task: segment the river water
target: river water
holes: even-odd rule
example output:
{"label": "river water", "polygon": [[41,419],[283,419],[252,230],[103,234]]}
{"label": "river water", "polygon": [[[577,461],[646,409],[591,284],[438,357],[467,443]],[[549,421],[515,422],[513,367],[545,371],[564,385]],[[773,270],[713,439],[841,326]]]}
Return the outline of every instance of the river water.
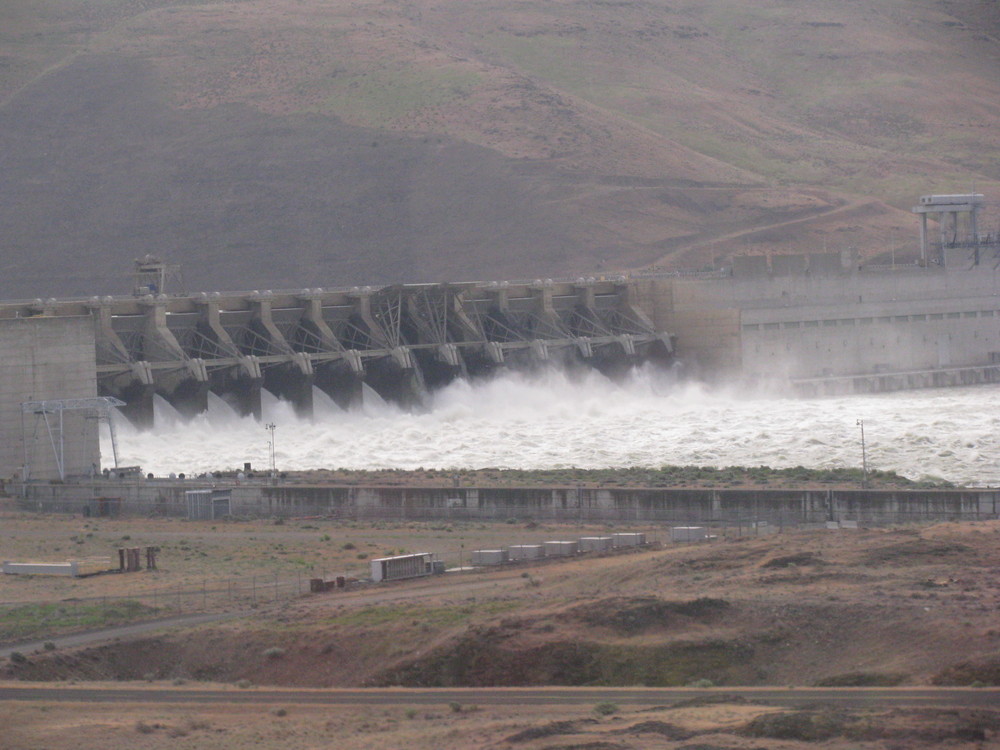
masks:
{"label": "river water", "polygon": [[[791,398],[780,393],[752,393],[677,381],[668,373],[645,368],[616,383],[594,372],[507,373],[485,382],[458,381],[433,395],[425,410],[411,414],[372,397],[359,410],[344,412],[317,390],[314,419],[297,419],[288,405],[265,394],[264,423],[274,423],[275,460],[278,470],[322,468],[595,468],[666,465],[808,467],[860,467],[862,454],[859,421],[863,419],[869,465],[917,479],[930,476],[973,485],[1000,485],[1000,385],[814,399]],[[185,423],[164,401],[156,400],[156,429],[141,433],[119,419],[116,424],[121,465],[138,465],[158,475],[236,468],[249,460],[258,469],[268,468],[270,432],[253,419],[237,417],[222,400],[212,397],[208,413]],[[106,466],[110,462],[111,446],[105,435],[101,445]]]}

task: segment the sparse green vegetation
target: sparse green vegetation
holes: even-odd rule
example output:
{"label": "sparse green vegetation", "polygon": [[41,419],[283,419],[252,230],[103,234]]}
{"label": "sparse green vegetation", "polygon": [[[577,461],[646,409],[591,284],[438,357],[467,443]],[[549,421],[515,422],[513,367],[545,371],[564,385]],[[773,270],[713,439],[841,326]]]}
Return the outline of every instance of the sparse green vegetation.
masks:
{"label": "sparse green vegetation", "polygon": [[746,736],[786,740],[797,740],[811,742],[818,742],[838,736],[844,732],[844,718],[832,712],[795,711],[797,712],[772,713],[759,716],[748,723],[743,732]]}
{"label": "sparse green vegetation", "polygon": [[52,633],[110,626],[150,618],[160,610],[132,600],[119,600],[107,603],[35,603],[0,609],[0,640],[19,640],[31,637],[39,637]]}
{"label": "sparse green vegetation", "polygon": [[468,97],[481,80],[475,71],[457,66],[434,69],[421,69],[408,66],[385,66],[360,73],[346,73],[335,78],[329,94],[320,109],[339,116],[352,123],[378,127],[385,127],[417,110],[439,106]]}
{"label": "sparse green vegetation", "polygon": [[905,674],[896,673],[852,672],[821,679],[815,685],[822,687],[892,687],[903,683],[906,678]]}
{"label": "sparse green vegetation", "polygon": [[376,626],[399,622],[407,622],[439,628],[463,624],[477,617],[488,618],[517,608],[517,603],[513,601],[488,601],[481,603],[472,603],[464,605],[437,607],[421,607],[416,605],[398,606],[371,606],[353,610],[326,620],[328,624],[354,627],[359,626]]}
{"label": "sparse green vegetation", "polygon": [[[598,469],[579,469],[575,468],[543,470],[499,469],[460,470],[456,469],[386,470],[369,471],[338,469],[308,472],[309,480],[349,484],[420,485],[439,484],[449,486],[457,475],[462,486],[485,486],[646,487],[650,488],[767,486],[798,487],[816,484],[831,486],[845,486],[860,487],[863,478],[861,469],[851,467],[812,469],[800,466],[788,468],[757,467],[663,466],[658,468],[635,467]],[[868,477],[869,485],[875,488],[949,488],[955,485],[940,478],[923,477],[918,480],[910,479],[891,471],[871,470]],[[508,519],[507,523],[518,523],[520,519]]]}

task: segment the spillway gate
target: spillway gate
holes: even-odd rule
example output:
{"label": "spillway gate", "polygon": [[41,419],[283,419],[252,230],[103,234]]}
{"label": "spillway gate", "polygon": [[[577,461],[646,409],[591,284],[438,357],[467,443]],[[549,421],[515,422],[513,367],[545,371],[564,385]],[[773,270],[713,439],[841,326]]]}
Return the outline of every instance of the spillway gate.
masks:
{"label": "spillway gate", "polygon": [[220,396],[240,414],[260,417],[262,388],[293,404],[299,415],[312,413],[314,386],[345,408],[358,400],[365,385],[386,399],[404,404],[418,404],[427,391],[462,376],[480,376],[505,366],[530,367],[550,362],[590,366],[610,374],[646,360],[669,361],[674,351],[670,335],[657,330],[635,301],[635,289],[628,281],[580,280],[573,282],[416,284],[334,290],[306,289],[300,291],[96,297],[87,300],[20,303],[17,316],[90,314],[95,322],[98,393],[127,402],[122,410],[136,425],[152,424],[154,395],[162,396],[185,416],[206,411],[209,392]]}

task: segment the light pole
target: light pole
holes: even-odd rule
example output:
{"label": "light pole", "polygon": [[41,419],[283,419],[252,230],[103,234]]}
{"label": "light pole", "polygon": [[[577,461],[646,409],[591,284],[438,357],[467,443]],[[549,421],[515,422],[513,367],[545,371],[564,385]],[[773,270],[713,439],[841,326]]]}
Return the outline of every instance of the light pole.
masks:
{"label": "light pole", "polygon": [[862,419],[858,419],[856,423],[860,428],[861,436],[862,460],[862,468],[863,472],[862,485],[863,489],[868,487],[868,470],[866,448],[864,429],[864,422]]}
{"label": "light pole", "polygon": [[270,475],[273,481],[275,474],[275,451],[274,434],[276,427],[275,423],[269,423],[265,425],[265,429],[269,431],[270,435],[269,445],[270,463]]}

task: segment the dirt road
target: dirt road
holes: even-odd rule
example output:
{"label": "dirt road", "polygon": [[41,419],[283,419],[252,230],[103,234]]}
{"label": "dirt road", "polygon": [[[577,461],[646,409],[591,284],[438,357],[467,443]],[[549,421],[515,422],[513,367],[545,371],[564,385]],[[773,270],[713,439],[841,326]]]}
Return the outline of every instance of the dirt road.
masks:
{"label": "dirt road", "polygon": [[676,688],[614,688],[378,689],[318,690],[254,688],[248,689],[161,688],[132,683],[122,688],[78,686],[68,687],[32,686],[7,683],[0,685],[0,701],[78,702],[83,703],[177,703],[257,704],[282,703],[344,705],[445,705],[452,703],[483,705],[586,705],[606,701],[624,705],[666,705],[699,698],[731,696],[775,706],[798,707],[816,704],[843,708],[904,707],[993,708],[1000,704],[1000,688],[726,688],[704,689]]}

